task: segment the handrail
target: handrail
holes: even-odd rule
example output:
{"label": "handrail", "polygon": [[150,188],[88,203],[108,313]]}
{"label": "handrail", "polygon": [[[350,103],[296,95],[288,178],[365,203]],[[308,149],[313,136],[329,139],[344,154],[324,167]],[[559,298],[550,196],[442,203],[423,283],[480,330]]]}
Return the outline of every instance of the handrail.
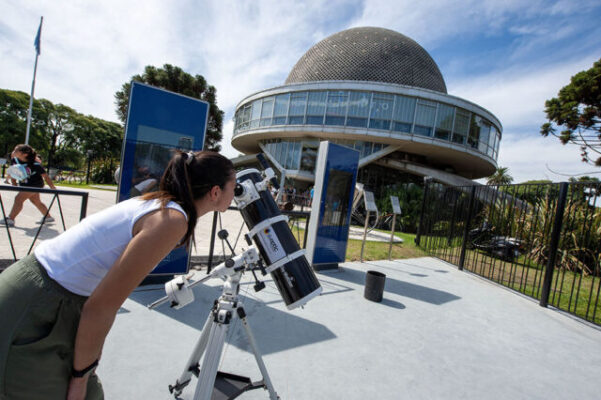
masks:
{"label": "handrail", "polygon": [[[66,230],[62,208],[60,201],[59,195],[75,196],[79,196],[82,198],[79,221],[80,221],[86,217],[88,198],[89,193],[87,192],[59,189],[50,189],[19,186],[0,185],[0,209],[2,213],[2,218],[5,220],[7,216],[5,210],[2,200],[1,191],[26,192],[44,193],[53,195],[52,199],[46,213],[43,217],[42,222],[37,231],[30,247],[27,253],[29,255],[35,244],[52,206],[56,199],[59,209],[63,229]],[[14,245],[9,227],[5,222],[5,226],[9,240],[13,257],[16,262],[17,260],[16,253],[14,247]]]}

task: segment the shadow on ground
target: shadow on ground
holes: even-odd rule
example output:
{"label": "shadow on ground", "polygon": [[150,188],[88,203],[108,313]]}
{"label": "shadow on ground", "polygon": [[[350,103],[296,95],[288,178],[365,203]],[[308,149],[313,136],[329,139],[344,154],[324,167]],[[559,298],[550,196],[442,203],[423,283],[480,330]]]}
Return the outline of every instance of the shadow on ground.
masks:
{"label": "shadow on ground", "polygon": [[[436,305],[441,305],[451,301],[460,299],[460,297],[447,292],[391,278],[387,276],[385,284],[384,297],[386,296],[386,293],[391,293]],[[339,272],[326,272],[325,275],[333,274],[332,277],[359,285],[364,286],[366,272],[348,268],[344,268]],[[409,275],[422,278],[428,275],[422,274],[408,273]],[[382,265],[374,264],[378,269],[382,269]]]}
{"label": "shadow on ground", "polygon": [[[241,295],[240,298],[247,314],[247,319],[259,348],[263,354],[274,353],[322,341],[334,339],[336,335],[325,326],[300,317],[298,313],[283,311],[269,306],[264,302],[255,300],[251,297]],[[221,288],[201,284],[193,288],[195,301],[182,309],[176,310],[163,305],[149,312],[159,312],[166,316],[196,329],[199,336],[215,299],[221,295]],[[246,335],[240,321],[236,319],[229,332],[227,342],[240,349],[249,352],[253,352],[247,342]],[[164,291],[160,287],[155,290],[141,289],[132,293],[129,298],[145,306],[164,295]],[[275,289],[269,284],[266,290]],[[242,294],[247,289],[241,289]],[[295,334],[303,331],[302,335]]]}

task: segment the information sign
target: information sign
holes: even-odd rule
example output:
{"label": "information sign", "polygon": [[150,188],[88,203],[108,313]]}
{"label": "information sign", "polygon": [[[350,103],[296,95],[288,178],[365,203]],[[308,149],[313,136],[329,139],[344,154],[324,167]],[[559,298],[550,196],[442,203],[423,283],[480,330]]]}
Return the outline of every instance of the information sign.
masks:
{"label": "information sign", "polygon": [[373,192],[365,190],[364,193],[364,197],[365,207],[367,211],[374,212],[378,212],[374,197]]}
{"label": "information sign", "polygon": [[307,239],[306,254],[308,261],[317,269],[336,268],[338,263],[344,262],[346,253],[353,196],[358,168],[359,153],[352,149],[325,141],[320,143],[315,174],[315,183],[311,215],[309,222]]}
{"label": "information sign", "polygon": [[[203,149],[209,106],[207,102],[133,81],[131,85],[130,99],[121,161],[118,194],[118,202],[158,189],[159,180],[175,150],[196,151]],[[178,274],[188,272],[189,248],[182,247],[172,251],[151,273],[151,275]]]}
{"label": "information sign", "polygon": [[390,196],[392,206],[393,210],[393,213],[396,214],[400,215],[401,214],[401,210],[398,197],[394,196]]}

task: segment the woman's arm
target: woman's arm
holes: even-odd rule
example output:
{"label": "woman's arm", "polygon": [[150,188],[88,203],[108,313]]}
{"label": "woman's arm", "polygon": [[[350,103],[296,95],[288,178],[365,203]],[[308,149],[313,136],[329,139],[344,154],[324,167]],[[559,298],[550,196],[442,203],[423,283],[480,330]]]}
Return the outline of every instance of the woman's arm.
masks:
{"label": "woman's arm", "polygon": [[[134,236],[120,257],[84,304],[81,315],[75,342],[75,350],[73,364],[73,369],[82,370],[99,358],[106,337],[113,323],[117,312],[125,300],[147,275],[177,244],[185,234],[187,227],[186,218],[178,211],[170,209],[164,209],[144,217],[134,225]],[[87,376],[83,378],[72,378],[69,387],[68,399],[84,399],[87,382]]]}
{"label": "woman's arm", "polygon": [[56,187],[53,182],[51,178],[50,178],[48,174],[44,173],[43,175],[42,173],[42,177],[48,185],[49,186],[53,189],[56,189]]}

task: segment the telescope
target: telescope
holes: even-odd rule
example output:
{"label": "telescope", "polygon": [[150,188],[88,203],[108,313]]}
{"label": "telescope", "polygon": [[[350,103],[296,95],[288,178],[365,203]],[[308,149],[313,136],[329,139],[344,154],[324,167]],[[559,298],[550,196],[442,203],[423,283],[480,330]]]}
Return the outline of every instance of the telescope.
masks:
{"label": "telescope", "polygon": [[[268,189],[269,180],[277,188],[277,182],[270,167],[267,166],[265,177],[256,169],[247,169],[237,173],[237,183],[235,190],[234,199],[249,230],[248,236],[252,239],[266,265],[265,271],[271,274],[276,286],[289,310],[303,305],[321,293],[322,288],[305,256],[305,250],[301,249],[288,225],[288,218],[281,213]],[[261,162],[266,164],[264,159],[258,158]]]}
{"label": "telescope", "polygon": [[[259,270],[264,275],[270,274],[287,308],[292,309],[302,306],[321,293],[322,287],[305,257],[305,250],[301,250],[288,225],[288,218],[282,214],[268,190],[268,181],[278,188],[273,171],[262,157],[258,157],[265,170],[264,176],[258,169],[247,169],[237,173],[234,199],[249,231],[245,238],[250,247],[237,256],[227,239],[227,231],[219,231],[219,237],[227,242],[233,257],[220,264],[202,279],[193,282],[190,276],[179,276],[165,284],[166,296],[149,305],[151,309],[169,301],[171,307],[178,309],[194,301],[192,287],[211,278],[220,278],[224,280],[221,296],[215,301],[196,344],[180,376],[173,385],[169,385],[169,391],[177,398],[195,375],[198,379],[193,400],[208,400],[214,398],[233,399],[245,391],[262,388],[268,391],[271,400],[280,399],[276,393],[249,325],[243,305],[238,296],[241,277],[245,271],[251,271],[255,279],[255,291],[259,291],[266,286],[256,278],[255,270]],[[263,379],[253,383],[249,378],[217,371],[228,329],[236,319],[240,319]]]}

